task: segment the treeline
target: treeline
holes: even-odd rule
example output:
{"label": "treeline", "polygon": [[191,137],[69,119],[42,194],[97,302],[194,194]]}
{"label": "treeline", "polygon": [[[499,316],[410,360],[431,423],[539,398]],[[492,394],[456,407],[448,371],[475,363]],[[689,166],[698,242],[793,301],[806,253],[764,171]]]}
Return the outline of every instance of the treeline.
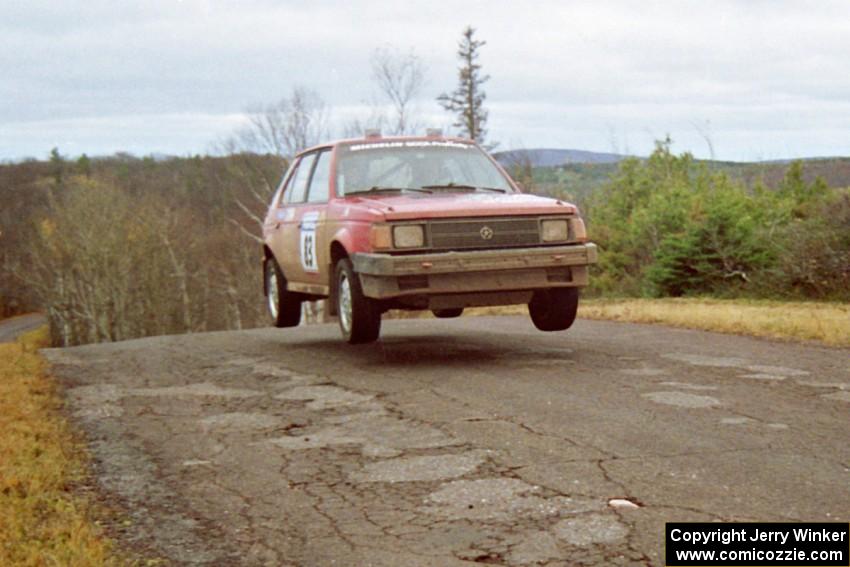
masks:
{"label": "treeline", "polygon": [[68,162],[55,154],[49,163],[35,162],[0,166],[0,189],[5,204],[0,215],[0,302],[5,314],[41,308],[48,316],[54,344],[67,345],[117,340],[161,334],[253,327],[265,321],[259,272],[261,259],[256,218],[263,210],[286,164],[281,158],[248,154],[158,161],[127,156]]}
{"label": "treeline", "polygon": [[[98,159],[64,160],[56,151],[51,160],[0,165],[0,305],[4,316],[38,308],[48,315],[55,345],[70,345],[173,333],[247,328],[267,324],[260,278],[259,220],[286,165],[285,158],[243,152],[223,157],[140,159],[124,155]],[[600,262],[593,275],[590,294],[637,296],[701,295],[850,300],[850,191],[828,187],[821,179],[807,180],[801,163],[790,164],[778,186],[748,185],[686,154],[676,156],[662,143],[647,160],[624,160],[609,181],[581,200],[592,239],[601,247]],[[533,189],[533,172],[517,171]]]}
{"label": "treeline", "polygon": [[[620,163],[569,163],[557,166],[539,167],[532,167],[530,158],[527,164],[520,159],[504,160],[511,169],[517,171],[528,186],[533,186],[542,193],[555,195],[575,202],[584,203],[590,195],[609,183],[620,168]],[[782,183],[791,162],[776,161],[762,162],[731,162],[696,160],[695,165],[703,164],[713,172],[723,172],[732,180],[750,187],[760,185],[765,188],[776,189]],[[829,187],[850,187],[850,158],[835,157],[806,159],[804,163],[804,179],[808,182],[813,182],[819,176]],[[513,156],[523,157],[523,152],[515,151]]]}
{"label": "treeline", "polygon": [[592,239],[600,245],[600,263],[592,279],[591,292],[602,295],[657,296],[709,295],[834,300],[850,300],[850,190],[830,187],[819,177],[807,182],[800,161],[788,165],[784,177],[771,189],[759,180],[748,186],[706,163],[697,163],[690,154],[673,155],[664,141],[647,160],[630,159],[622,162],[610,182],[587,198],[586,209]]}

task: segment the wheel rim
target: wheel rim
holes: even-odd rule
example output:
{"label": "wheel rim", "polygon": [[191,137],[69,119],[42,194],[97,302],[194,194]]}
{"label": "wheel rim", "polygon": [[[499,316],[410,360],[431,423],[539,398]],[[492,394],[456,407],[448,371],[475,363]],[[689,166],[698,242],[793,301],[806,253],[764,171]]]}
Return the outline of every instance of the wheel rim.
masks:
{"label": "wheel rim", "polygon": [[350,333],[352,316],[351,293],[350,281],[347,274],[343,273],[340,277],[338,289],[339,287],[338,301],[340,322],[343,330],[346,334]]}
{"label": "wheel rim", "polygon": [[267,284],[268,294],[267,292],[268,308],[269,312],[273,319],[277,319],[278,314],[279,298],[278,281],[276,273],[273,266],[267,263]]}

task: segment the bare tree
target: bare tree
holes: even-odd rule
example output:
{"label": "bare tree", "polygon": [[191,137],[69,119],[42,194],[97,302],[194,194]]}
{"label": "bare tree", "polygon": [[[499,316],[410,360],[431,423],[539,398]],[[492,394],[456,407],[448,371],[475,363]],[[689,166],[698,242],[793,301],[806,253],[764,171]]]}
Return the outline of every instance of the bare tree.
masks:
{"label": "bare tree", "polygon": [[[51,199],[50,215],[39,222],[38,238],[33,242],[32,266],[20,277],[36,290],[50,320],[55,344],[64,346],[84,343],[120,340],[151,334],[164,328],[157,324],[172,312],[170,286],[164,285],[161,275],[170,271],[163,255],[155,244],[156,235],[154,227],[142,220],[148,216],[135,207],[127,194],[110,184],[82,177],[68,177],[61,199]],[[142,312],[142,298],[153,298],[158,309],[150,312]]]}
{"label": "bare tree", "polygon": [[327,105],[318,93],[305,87],[295,86],[290,95],[273,104],[257,106],[248,111],[248,124],[220,145],[220,150],[227,155],[232,162],[236,174],[244,178],[247,197],[235,197],[235,203],[245,216],[252,221],[253,229],[246,228],[242,222],[236,219],[230,219],[231,223],[238,227],[244,235],[257,242],[262,242],[260,236],[264,213],[280,177],[270,178],[258,170],[255,161],[251,159],[249,154],[270,154],[281,158],[281,174],[290,160],[300,151],[321,142],[328,134],[329,109]]}
{"label": "bare tree", "polygon": [[392,103],[394,115],[391,133],[399,135],[411,133],[416,127],[411,118],[411,105],[416,96],[420,93],[424,84],[425,74],[425,67],[419,57],[412,52],[404,53],[388,47],[376,49],[371,58],[372,76],[379,89]]}
{"label": "bare tree", "polygon": [[328,134],[328,106],[317,92],[305,87],[296,86],[290,95],[273,104],[255,107],[249,110],[249,124],[237,133],[235,145],[243,150],[258,153],[268,153],[290,159],[299,151],[318,143]]}
{"label": "bare tree", "polygon": [[346,138],[355,138],[363,136],[367,129],[375,129],[382,131],[387,129],[388,120],[384,109],[377,101],[373,100],[369,105],[368,115],[354,118],[347,121],[342,125],[342,135]]}
{"label": "bare tree", "polygon": [[707,146],[709,153],[709,158],[712,163],[715,159],[715,151],[711,133],[711,121],[706,119],[704,127],[696,122],[691,121],[691,124],[701,138],[703,139]]}

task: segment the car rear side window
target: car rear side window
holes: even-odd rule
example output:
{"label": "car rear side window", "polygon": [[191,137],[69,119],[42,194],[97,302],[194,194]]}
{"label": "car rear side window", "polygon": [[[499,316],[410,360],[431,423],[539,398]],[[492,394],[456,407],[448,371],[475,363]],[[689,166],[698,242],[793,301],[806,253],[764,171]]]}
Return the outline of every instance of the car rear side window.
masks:
{"label": "car rear side window", "polygon": [[327,202],[329,195],[330,167],[331,151],[322,151],[318,156],[316,165],[312,176],[307,200],[311,203],[318,203]]}
{"label": "car rear side window", "polygon": [[279,186],[274,195],[272,201],[273,205],[280,207],[283,206],[285,199],[282,195],[286,190],[287,185],[287,181],[289,181],[295,168],[295,161],[292,161],[284,174]]}
{"label": "car rear side window", "polygon": [[296,204],[305,202],[307,187],[316,154],[311,154],[302,157],[288,189],[287,194],[286,202],[290,204]]}

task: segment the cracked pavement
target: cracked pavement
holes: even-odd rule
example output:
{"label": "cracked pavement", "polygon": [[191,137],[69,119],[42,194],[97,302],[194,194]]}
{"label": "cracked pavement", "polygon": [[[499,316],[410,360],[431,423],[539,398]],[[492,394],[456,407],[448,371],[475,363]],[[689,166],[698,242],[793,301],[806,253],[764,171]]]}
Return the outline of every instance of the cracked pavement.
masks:
{"label": "cracked pavement", "polygon": [[849,521],[850,516],[850,351],[645,325],[580,321],[567,333],[539,334],[524,317],[467,317],[456,320],[386,320],[381,342],[356,348],[340,342],[336,325],[184,335],[44,351],[65,391],[71,414],[89,439],[99,491],[123,509],[128,521],[116,536],[129,550],[176,565],[631,565],[662,565],[665,521]]}

